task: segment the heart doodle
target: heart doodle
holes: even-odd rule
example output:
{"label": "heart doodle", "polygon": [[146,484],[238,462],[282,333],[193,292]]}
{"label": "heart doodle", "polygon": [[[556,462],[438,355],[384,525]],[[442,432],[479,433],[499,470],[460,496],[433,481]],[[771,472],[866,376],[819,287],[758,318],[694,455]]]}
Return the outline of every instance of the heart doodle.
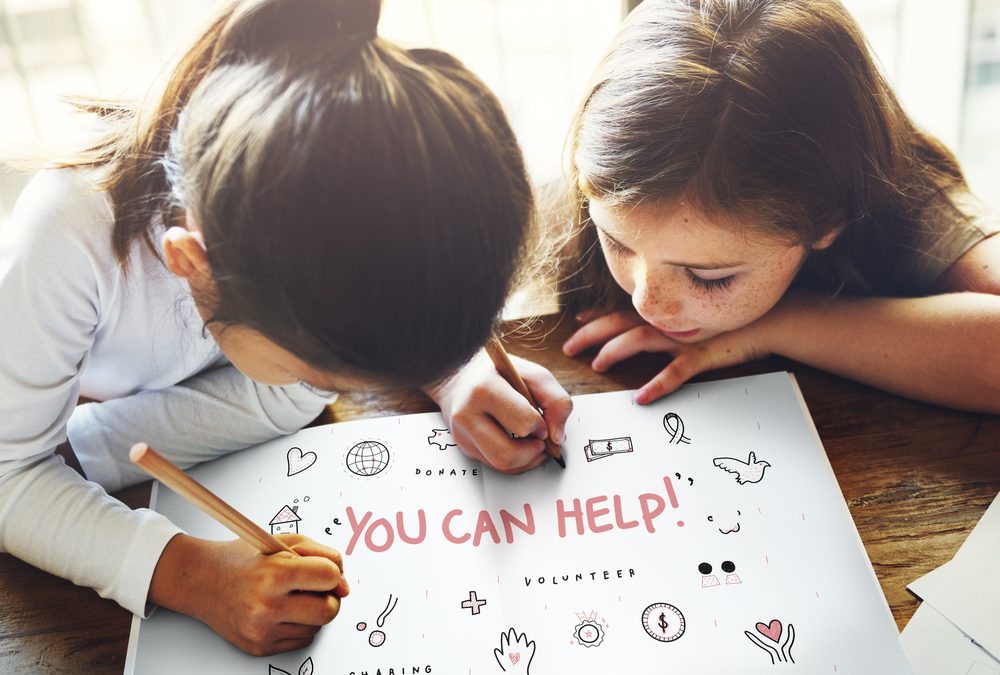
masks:
{"label": "heart doodle", "polygon": [[756,630],[763,635],[776,643],[779,642],[782,632],[782,626],[780,621],[774,618],[769,624],[765,624],[759,621],[756,625]]}
{"label": "heart doodle", "polygon": [[317,460],[317,455],[313,452],[303,452],[299,447],[292,447],[287,454],[288,476],[298,474],[312,466]]}
{"label": "heart doodle", "polygon": [[508,655],[512,665],[516,665],[520,661],[521,657],[520,652],[515,652]]}

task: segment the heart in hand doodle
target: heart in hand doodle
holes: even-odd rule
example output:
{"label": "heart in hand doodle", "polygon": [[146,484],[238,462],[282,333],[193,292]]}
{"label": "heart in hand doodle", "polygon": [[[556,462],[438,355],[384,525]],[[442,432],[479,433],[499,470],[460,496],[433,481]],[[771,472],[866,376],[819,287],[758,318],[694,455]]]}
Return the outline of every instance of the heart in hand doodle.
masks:
{"label": "heart in hand doodle", "polygon": [[512,664],[512,665],[516,665],[520,661],[521,657],[520,652],[515,652],[508,655]]}
{"label": "heart in hand doodle", "polygon": [[287,454],[288,476],[298,474],[312,466],[317,460],[317,454],[314,452],[303,452],[299,447],[292,447]]}
{"label": "heart in hand doodle", "polygon": [[758,632],[776,643],[779,642],[782,632],[782,626],[780,621],[776,619],[772,619],[769,624],[765,624],[759,621],[756,625],[756,629]]}

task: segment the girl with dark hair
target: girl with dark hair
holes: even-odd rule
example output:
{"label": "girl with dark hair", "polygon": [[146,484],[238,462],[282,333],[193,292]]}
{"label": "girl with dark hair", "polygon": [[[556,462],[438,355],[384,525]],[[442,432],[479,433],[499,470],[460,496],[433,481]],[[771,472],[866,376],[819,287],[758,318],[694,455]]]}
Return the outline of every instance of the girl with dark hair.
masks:
{"label": "girl with dark hair", "polygon": [[563,346],[571,356],[601,344],[592,366],[601,371],[639,352],[668,352],[673,360],[636,394],[638,403],[654,401],[699,372],[777,354],[911,398],[974,411],[1000,412],[1000,236],[1000,222],[972,196],[952,152],[912,123],[877,68],[857,24],[838,0],[646,0],[627,19],[603,60],[575,117],[568,144],[577,235],[567,258],[577,271],[565,279],[583,325]]}
{"label": "girl with dark hair", "polygon": [[[142,616],[153,602],[196,617],[248,653],[265,654],[302,648],[339,612],[340,553],[294,534],[285,541],[303,556],[261,555],[241,541],[213,542],[190,537],[155,512],[129,509],[105,493],[146,479],[126,458],[131,443],[143,439],[183,467],[296,430],[318,416],[336,388],[425,386],[433,393],[483,346],[532,242],[533,199],[519,148],[495,96],[457,60],[439,51],[404,49],[376,36],[379,0],[240,0],[230,3],[181,60],[162,89],[143,106],[93,101],[79,104],[102,119],[107,130],[97,144],[36,176],[14,207],[0,260],[0,550],[107,596]],[[494,372],[477,391],[491,393],[471,417],[493,419],[492,426],[463,431],[463,443],[522,458],[503,467],[515,471],[543,460],[546,421]],[[533,375],[536,395],[565,414],[549,416],[549,427],[560,429],[569,410],[568,398],[547,372]],[[440,398],[445,413],[460,420],[483,393],[457,397],[454,382]],[[89,482],[67,467],[57,449],[76,456]],[[530,437],[513,440],[499,425]],[[96,401],[76,407],[79,395]]]}

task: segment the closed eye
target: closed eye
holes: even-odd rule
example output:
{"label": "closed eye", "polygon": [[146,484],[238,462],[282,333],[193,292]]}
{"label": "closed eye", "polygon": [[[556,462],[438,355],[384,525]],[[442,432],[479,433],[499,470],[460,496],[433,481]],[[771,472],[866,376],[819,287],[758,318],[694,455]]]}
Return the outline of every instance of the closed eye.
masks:
{"label": "closed eye", "polygon": [[715,279],[706,279],[698,276],[690,268],[685,268],[685,272],[693,284],[697,287],[709,291],[721,291],[729,288],[735,279],[735,275],[730,275]]}
{"label": "closed eye", "polygon": [[597,230],[600,234],[600,239],[602,244],[606,250],[616,257],[626,257],[634,253],[628,248],[609,236],[601,230]]}

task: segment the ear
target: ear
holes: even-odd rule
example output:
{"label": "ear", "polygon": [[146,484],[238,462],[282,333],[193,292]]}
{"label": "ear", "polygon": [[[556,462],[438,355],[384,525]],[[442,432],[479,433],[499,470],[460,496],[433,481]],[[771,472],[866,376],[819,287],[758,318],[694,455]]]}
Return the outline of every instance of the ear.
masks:
{"label": "ear", "polygon": [[823,250],[829,248],[837,239],[846,227],[842,224],[835,227],[829,231],[822,237],[811,245],[811,250]]}
{"label": "ear", "polygon": [[172,273],[195,284],[200,284],[211,279],[211,270],[204,242],[200,232],[186,229],[178,226],[169,228],[163,236],[162,243],[166,265]]}

